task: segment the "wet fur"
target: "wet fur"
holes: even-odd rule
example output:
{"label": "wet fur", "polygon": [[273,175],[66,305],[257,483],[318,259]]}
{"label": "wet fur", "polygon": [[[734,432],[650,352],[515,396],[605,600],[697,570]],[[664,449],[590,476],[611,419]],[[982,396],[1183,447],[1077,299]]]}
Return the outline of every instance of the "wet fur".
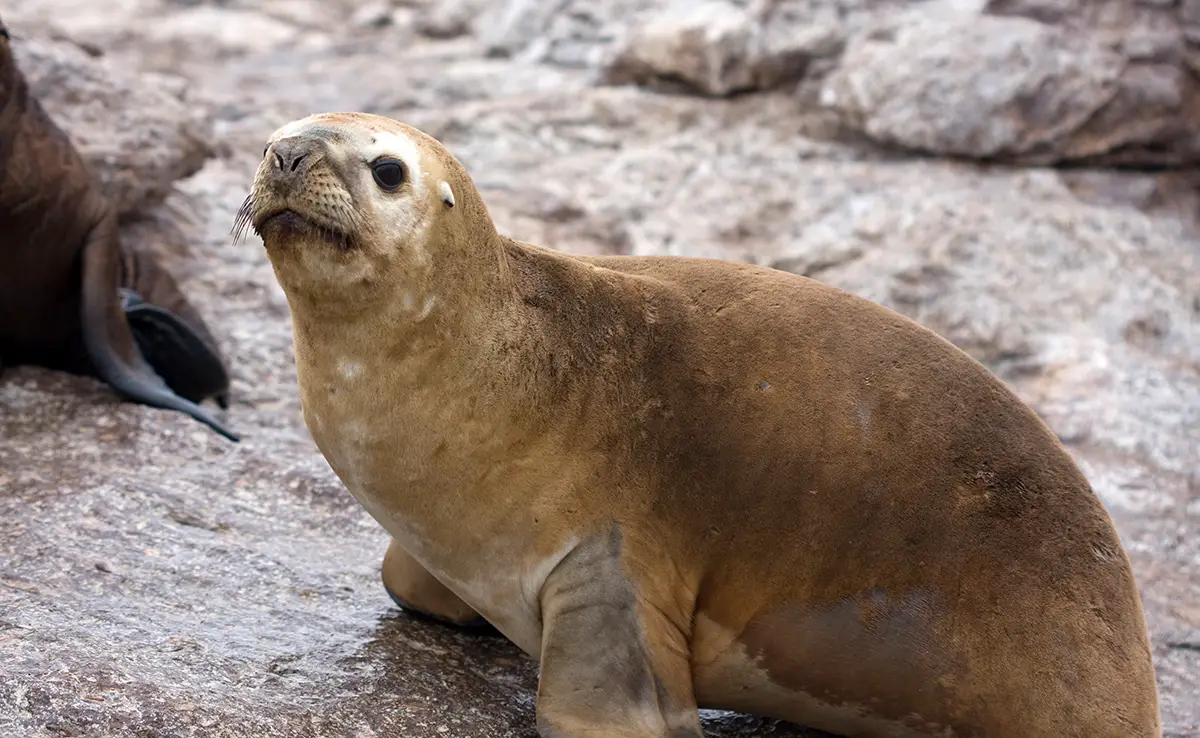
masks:
{"label": "wet fur", "polygon": [[[287,129],[342,132],[339,140],[323,139],[320,186],[290,182],[293,207],[320,209],[340,181],[365,216],[348,253],[314,233],[264,230],[264,244],[292,309],[299,383],[306,421],[322,453],[350,491],[394,537],[384,580],[395,597],[411,603],[436,581],[442,601],[424,606],[459,623],[478,612],[542,664],[537,726],[544,737],[700,738],[695,706],[751,711],[848,736],[953,736],[959,738],[1157,738],[1161,732],[1147,632],[1131,568],[1110,517],[1057,437],[1001,381],[953,345],[898,313],[808,278],[750,265],[675,257],[579,257],[500,237],[467,173],[437,142],[414,129],[373,116],[333,113]],[[399,131],[419,144],[426,194],[376,195],[355,151],[373,131]],[[264,162],[242,222],[280,206],[281,194]],[[378,223],[403,209],[405,231],[388,234]],[[436,294],[437,307],[418,319],[408,304]],[[454,191],[453,208],[436,195],[440,178]]]}
{"label": "wet fur", "polygon": [[[168,273],[147,252],[121,247],[116,213],[67,135],[53,122],[31,92],[6,40],[0,37],[0,365],[33,364],[103,379],[128,400],[187,413],[234,441],[237,437],[196,404],[211,396],[226,407],[230,377],[209,330]],[[135,298],[127,313],[121,291]]]}

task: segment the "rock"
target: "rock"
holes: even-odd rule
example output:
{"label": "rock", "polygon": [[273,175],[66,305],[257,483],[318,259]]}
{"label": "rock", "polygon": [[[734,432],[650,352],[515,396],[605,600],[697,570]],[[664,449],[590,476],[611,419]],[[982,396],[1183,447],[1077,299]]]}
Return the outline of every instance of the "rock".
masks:
{"label": "rock", "polygon": [[[295,42],[301,30],[293,24],[256,11],[198,5],[148,24],[145,32],[148,39],[159,42],[184,41],[195,43],[202,39],[209,45],[236,52],[263,51]],[[305,15],[316,17],[316,10]]]}
{"label": "rock", "polygon": [[177,76],[157,75],[136,76],[119,71],[69,42],[36,36],[23,38],[14,44],[15,55],[33,91],[54,121],[66,132],[97,175],[118,211],[124,214],[162,202],[176,181],[196,173],[212,153],[212,128],[206,108],[187,101],[183,94],[188,83]]}
{"label": "rock", "polygon": [[625,44],[605,68],[604,80],[611,84],[635,83],[652,86],[673,82],[700,94],[719,97],[741,92],[769,89],[802,79],[812,58],[832,57],[840,52],[844,40],[840,28],[835,25],[787,24],[776,18],[765,19],[750,11],[719,0],[696,6],[692,3],[675,3],[661,16],[633,30]]}
{"label": "rock", "polygon": [[1025,18],[980,17],[971,14],[913,15],[896,27],[853,40],[822,92],[822,103],[837,110],[848,126],[883,144],[933,153],[989,159],[999,158],[1046,161],[1104,153],[1078,134],[1116,95],[1124,61],[1119,53],[1090,37],[1072,37],[1050,26]]}
{"label": "rock", "polygon": [[847,38],[844,22],[830,14],[816,14],[799,3],[776,3],[763,20],[763,36],[755,66],[759,88],[766,90],[776,88],[806,77],[822,77],[831,69],[844,49]]}
{"label": "rock", "polygon": [[991,1],[985,14],[923,10],[894,15],[873,32],[855,37],[822,91],[822,102],[839,113],[846,128],[886,146],[946,155],[1034,163],[1079,162],[1148,166],[1180,166],[1200,162],[1200,84],[1187,68],[1188,58],[1175,7],[1150,7],[1127,0],[1083,4],[1052,0]]}
{"label": "rock", "polygon": [[1200,42],[1200,1],[1196,0],[1181,0],[1179,3],[1179,14],[1180,20],[1183,25],[1186,38],[1193,43]]}
{"label": "rock", "polygon": [[499,0],[488,4],[474,25],[474,31],[493,56],[512,57],[582,69],[591,69],[599,66],[604,55],[626,28],[637,26],[657,10],[658,3],[644,0],[609,0],[603,4],[587,0]]}
{"label": "rock", "polygon": [[640,28],[633,33],[628,45],[613,61],[608,71],[608,82],[645,82],[655,78],[679,81],[707,95],[722,96],[756,88],[755,65],[761,43],[761,29],[747,12],[728,3],[719,1],[700,4],[679,3],[671,7],[666,15]]}
{"label": "rock", "polygon": [[354,12],[351,21],[354,25],[362,27],[383,27],[389,25],[392,21],[393,8],[391,2],[371,2],[364,5]]}
{"label": "rock", "polygon": [[415,25],[418,32],[431,38],[440,39],[454,38],[469,33],[475,20],[488,4],[480,0],[447,0],[443,2],[433,2],[423,6],[416,12]]}
{"label": "rock", "polygon": [[1082,9],[1083,2],[1079,0],[987,0],[986,5],[986,11],[1002,15],[1012,15],[1028,17],[1047,23],[1055,23],[1079,13]]}

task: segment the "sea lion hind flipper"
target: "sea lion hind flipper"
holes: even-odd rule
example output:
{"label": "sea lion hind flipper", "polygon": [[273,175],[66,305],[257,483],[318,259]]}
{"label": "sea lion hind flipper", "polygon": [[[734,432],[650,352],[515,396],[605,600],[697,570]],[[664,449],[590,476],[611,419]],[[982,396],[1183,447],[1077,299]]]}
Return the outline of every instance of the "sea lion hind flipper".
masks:
{"label": "sea lion hind flipper", "polygon": [[233,442],[240,438],[195,403],[175,394],[144,358],[127,320],[118,294],[117,225],[115,217],[108,208],[90,232],[83,253],[81,321],[84,344],[97,374],[120,394],[128,399],[150,406],[185,413]]}
{"label": "sea lion hind flipper", "polygon": [[142,301],[139,295],[131,291],[124,291],[122,302],[125,316],[141,354],[172,391],[190,401],[197,403],[210,396],[215,396],[220,407],[227,407],[227,395],[225,391],[229,384],[229,377],[219,355],[190,324],[171,311]]}
{"label": "sea lion hind flipper", "polygon": [[570,552],[552,571],[541,590],[542,642],[536,712],[537,728],[540,738],[581,738],[585,736],[612,738],[704,738],[693,692],[687,641],[682,632],[661,617],[642,617],[643,606],[620,561],[620,532],[614,528],[610,535],[590,538]]}
{"label": "sea lion hind flipper", "polygon": [[470,633],[483,635],[498,634],[494,626],[458,597],[411,556],[393,539],[388,548],[381,565],[381,578],[386,592],[396,605],[411,615]]}

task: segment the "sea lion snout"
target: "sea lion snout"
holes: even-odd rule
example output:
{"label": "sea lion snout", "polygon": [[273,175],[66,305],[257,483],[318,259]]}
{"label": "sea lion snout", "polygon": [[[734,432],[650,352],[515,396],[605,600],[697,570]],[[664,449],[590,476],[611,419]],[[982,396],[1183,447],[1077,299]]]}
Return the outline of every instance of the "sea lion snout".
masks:
{"label": "sea lion snout", "polygon": [[[264,202],[271,198],[279,203],[277,209],[297,209],[292,203],[307,200],[303,193],[311,187],[313,179],[327,179],[321,175],[322,162],[325,158],[324,144],[320,139],[302,133],[289,136],[270,142],[265,150],[255,183],[256,198]],[[255,214],[254,223],[258,228],[271,216],[270,212],[260,212]]]}
{"label": "sea lion snout", "polygon": [[269,248],[302,240],[330,243],[343,252],[354,246],[359,220],[352,195],[336,164],[329,156],[328,144],[318,136],[299,132],[269,141],[251,191],[239,214],[235,230],[251,225]]}
{"label": "sea lion snout", "polygon": [[269,146],[266,159],[272,165],[267,174],[276,186],[285,183],[294,183],[302,179],[309,168],[320,156],[321,142],[317,139],[302,135],[296,135],[278,140]]}
{"label": "sea lion snout", "polygon": [[[440,157],[428,155],[422,133],[391,120],[363,114],[322,113],[285,124],[268,137],[251,191],[238,213],[233,228],[236,241],[250,227],[259,235],[272,259],[299,259],[297,278],[331,277],[349,287],[384,269],[423,275],[434,257],[430,241],[441,237],[436,224],[437,216],[455,206],[464,193],[456,193]],[[453,215],[467,211],[462,203]]]}

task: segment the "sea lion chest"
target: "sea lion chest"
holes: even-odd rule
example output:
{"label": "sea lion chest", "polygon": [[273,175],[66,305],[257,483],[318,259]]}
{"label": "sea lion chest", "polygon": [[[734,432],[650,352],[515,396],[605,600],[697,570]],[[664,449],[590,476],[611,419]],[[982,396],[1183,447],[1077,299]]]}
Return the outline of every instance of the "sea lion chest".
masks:
{"label": "sea lion chest", "polygon": [[489,464],[461,432],[473,422],[467,405],[424,387],[399,385],[395,379],[403,372],[348,355],[296,363],[305,421],[320,451],[353,496],[416,560],[526,652],[535,655],[540,651],[541,623],[538,595],[547,575],[570,548],[575,539],[552,530],[530,530],[527,511],[517,490],[532,482],[515,473],[504,473],[503,463]]}

